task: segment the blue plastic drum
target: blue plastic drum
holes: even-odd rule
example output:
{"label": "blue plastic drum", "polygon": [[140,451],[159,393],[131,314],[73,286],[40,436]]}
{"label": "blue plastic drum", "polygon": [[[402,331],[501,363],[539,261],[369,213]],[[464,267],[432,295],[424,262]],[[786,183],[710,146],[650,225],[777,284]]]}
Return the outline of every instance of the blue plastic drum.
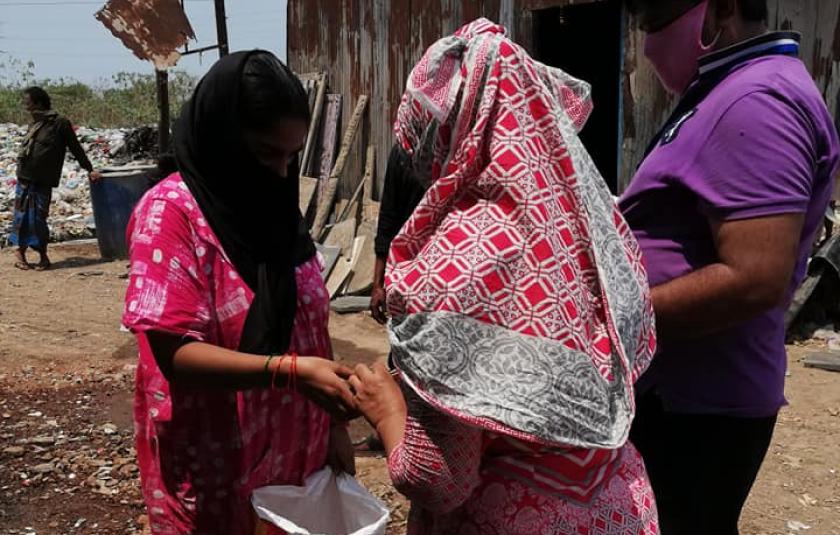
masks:
{"label": "blue plastic drum", "polygon": [[154,169],[151,167],[104,168],[102,180],[91,184],[91,198],[96,228],[96,234],[101,256],[106,259],[128,259],[128,249],[125,235],[129,219],[136,204],[149,188],[149,173]]}

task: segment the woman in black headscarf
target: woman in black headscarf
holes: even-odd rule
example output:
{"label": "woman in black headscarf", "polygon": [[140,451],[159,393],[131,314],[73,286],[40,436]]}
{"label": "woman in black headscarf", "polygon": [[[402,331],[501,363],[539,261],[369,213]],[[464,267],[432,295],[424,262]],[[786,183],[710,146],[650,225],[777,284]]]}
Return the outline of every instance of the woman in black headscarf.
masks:
{"label": "woman in black headscarf", "polygon": [[351,371],[332,361],[327,327],[329,298],[320,274],[321,265],[298,209],[298,177],[294,162],[306,136],[309,119],[308,97],[294,74],[268,51],[234,53],[219,61],[200,82],[175,128],[175,153],[179,171],[158,183],[140,202],[130,224],[131,277],[123,323],[137,335],[140,351],[135,402],[136,446],[152,533],[246,534],[254,532],[249,500],[252,490],[265,485],[298,484],[326,464],[353,472],[352,448],[343,423],[352,411],[353,400],[345,380]]}

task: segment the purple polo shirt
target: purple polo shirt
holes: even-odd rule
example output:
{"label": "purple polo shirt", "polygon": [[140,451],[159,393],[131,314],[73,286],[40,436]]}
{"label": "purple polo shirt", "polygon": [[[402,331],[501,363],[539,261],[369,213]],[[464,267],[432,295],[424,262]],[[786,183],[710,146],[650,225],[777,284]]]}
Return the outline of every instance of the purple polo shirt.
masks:
{"label": "purple polo shirt", "polygon": [[838,163],[838,139],[831,117],[819,92],[802,62],[791,56],[773,55],[745,61],[702,100],[693,113],[677,121],[678,127],[647,156],[619,203],[645,254],[651,286],[657,286],[718,261],[709,228],[709,219],[728,221],[804,212],[805,218],[795,272],[784,304],[724,332],[691,340],[661,345],[652,365],[636,386],[640,393],[655,387],[667,410],[680,413],[717,414],[743,417],[773,416],[785,404],[784,389],[786,358],[783,316],[794,291],[805,275],[809,251],[826,209]]}

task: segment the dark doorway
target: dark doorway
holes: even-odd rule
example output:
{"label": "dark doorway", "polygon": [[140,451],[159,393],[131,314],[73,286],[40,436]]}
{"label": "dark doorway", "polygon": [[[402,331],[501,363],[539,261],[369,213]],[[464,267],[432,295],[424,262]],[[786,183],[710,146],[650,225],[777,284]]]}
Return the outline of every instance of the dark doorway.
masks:
{"label": "dark doorway", "polygon": [[620,118],[623,51],[623,18],[621,0],[597,0],[587,3],[535,11],[533,15],[534,25],[534,45],[536,58],[548,65],[560,68],[573,76],[592,84],[593,92],[594,112],[580,135],[582,140],[614,194],[617,190],[621,134],[621,123]]}

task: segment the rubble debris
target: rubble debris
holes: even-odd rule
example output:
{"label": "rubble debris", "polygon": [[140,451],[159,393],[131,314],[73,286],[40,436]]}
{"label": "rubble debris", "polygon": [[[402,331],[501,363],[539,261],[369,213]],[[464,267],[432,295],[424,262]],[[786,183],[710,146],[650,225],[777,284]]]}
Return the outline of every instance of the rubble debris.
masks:
{"label": "rubble debris", "polygon": [[[86,174],[68,152],[63,169],[59,187],[54,189],[49,221],[52,241],[57,242],[95,238],[95,225],[90,198],[90,190]],[[145,127],[134,129],[96,129],[79,127],[76,133],[95,169],[99,170],[141,160],[148,164],[155,150],[154,146],[149,146],[149,140],[154,138],[156,144],[156,130]],[[0,248],[5,247],[12,222],[16,184],[17,160],[21,142],[27,130],[27,125],[0,124]]]}
{"label": "rubble debris", "polygon": [[[126,506],[130,520],[114,520],[110,529],[105,529],[100,517],[96,523],[90,516],[73,509],[50,516],[51,528],[43,533],[118,533],[128,535],[141,535],[142,527],[133,522],[144,508],[139,481],[139,471],[133,445],[133,430],[127,425],[108,422],[103,400],[131,389],[133,382],[129,369],[121,367],[73,372],[42,370],[38,376],[50,387],[18,392],[13,398],[2,400],[2,407],[17,416],[44,412],[42,417],[24,417],[2,423],[0,438],[0,477],[3,499],[10,503],[31,503],[45,499],[80,499],[99,504],[104,508],[120,505]],[[11,375],[0,381],[0,389],[8,387],[10,381],[26,380],[29,376],[24,372]],[[50,396],[50,411],[41,401]],[[0,506],[0,525],[4,526],[3,512]],[[59,404],[71,409],[66,411],[57,409]]]}
{"label": "rubble debris", "polygon": [[111,156],[115,161],[119,161],[121,165],[129,162],[138,161],[151,161],[155,159],[158,151],[158,131],[157,127],[151,126],[142,126],[129,131],[125,134],[121,143],[111,149]]}

